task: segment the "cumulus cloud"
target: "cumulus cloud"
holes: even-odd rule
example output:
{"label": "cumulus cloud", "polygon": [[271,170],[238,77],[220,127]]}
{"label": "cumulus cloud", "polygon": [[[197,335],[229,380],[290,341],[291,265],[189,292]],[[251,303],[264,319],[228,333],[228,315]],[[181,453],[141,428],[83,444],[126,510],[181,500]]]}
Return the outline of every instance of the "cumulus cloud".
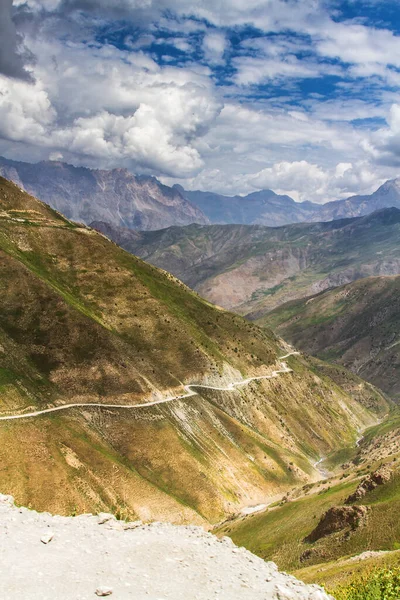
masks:
{"label": "cumulus cloud", "polygon": [[32,43],[39,56],[35,71],[37,81],[33,87],[24,82],[11,82],[5,78],[0,79],[0,134],[5,139],[32,144],[73,157],[75,162],[96,158],[108,165],[126,164],[132,168],[145,169],[177,176],[191,175],[202,167],[203,161],[192,141],[206,133],[220,111],[220,102],[214,97],[209,79],[194,71],[159,66],[145,54],[124,52],[112,47],[87,48],[83,45],[64,46],[58,43],[37,41]]}
{"label": "cumulus cloud", "polygon": [[[288,162],[286,161],[275,164],[272,167],[266,168],[257,173],[252,180],[253,186],[259,189],[266,188],[272,188],[282,193],[286,193],[298,200],[306,199],[309,194],[320,195],[327,176],[322,169],[316,165],[303,161]],[[301,197],[297,190],[301,190]]]}
{"label": "cumulus cloud", "polygon": [[365,151],[371,156],[376,163],[393,167],[400,167],[400,104],[395,103],[391,107],[387,119],[387,126],[379,129],[373,133],[370,140],[364,146]]}
{"label": "cumulus cloud", "polygon": [[356,193],[369,192],[375,188],[377,183],[377,176],[365,164],[339,163],[333,168],[325,169],[318,165],[303,160],[301,161],[276,163],[271,167],[262,170],[250,179],[251,183],[258,189],[271,188],[275,191],[288,195],[299,201],[311,200],[315,202],[324,202],[339,199]]}
{"label": "cumulus cloud", "polygon": [[33,58],[23,45],[21,36],[17,33],[15,25],[12,19],[12,0],[1,0],[0,5],[0,73],[10,77],[28,80],[33,78],[26,68],[26,63]]}
{"label": "cumulus cloud", "polygon": [[209,63],[214,64],[218,64],[223,62],[223,57],[226,50],[228,46],[228,42],[224,33],[220,31],[211,31],[206,33],[203,39],[203,49],[205,60]]}
{"label": "cumulus cloud", "polygon": [[46,92],[38,81],[33,85],[22,81],[12,80],[0,75],[0,136],[10,141],[23,142],[33,144],[48,145],[48,132],[55,118],[55,112]]}
{"label": "cumulus cloud", "polygon": [[[365,84],[371,87],[383,78],[392,85],[400,85],[398,37],[386,29],[375,30],[357,22],[339,22],[328,14],[329,3],[316,0],[209,0],[195,3],[184,0],[14,0],[25,42],[38,61],[32,68],[35,83],[0,77],[0,127],[1,147],[20,158],[60,156],[73,163],[107,167],[126,166],[138,172],[150,172],[173,184],[178,178],[186,187],[208,189],[224,193],[246,193],[265,186],[289,194],[300,200],[309,199],[319,202],[370,190],[400,162],[400,109],[393,108],[383,129],[353,124],[355,118],[385,117],[394,98],[380,93],[378,102],[365,94]],[[332,100],[310,93],[306,98],[298,93],[297,80],[322,78],[328,74],[342,78],[336,88],[345,100]],[[126,36],[124,50],[99,40],[110,20],[120,18],[132,24],[117,23]],[[161,60],[153,48],[166,42],[181,51]],[[23,62],[18,53],[21,41],[11,20],[14,56],[23,71]],[[235,45],[234,36],[249,29],[249,25],[257,29],[256,37]],[[227,64],[224,85],[215,85],[216,66]],[[261,97],[267,86],[273,100]],[[181,60],[183,51],[190,55]]]}

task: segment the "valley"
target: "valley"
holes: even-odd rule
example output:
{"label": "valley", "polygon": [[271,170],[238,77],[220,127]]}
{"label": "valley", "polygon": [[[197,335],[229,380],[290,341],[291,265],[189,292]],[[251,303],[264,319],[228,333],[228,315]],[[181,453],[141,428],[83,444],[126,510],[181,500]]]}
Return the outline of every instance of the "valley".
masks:
{"label": "valley", "polygon": [[192,2],[171,0],[0,0],[0,600],[400,600],[400,1],[230,0]]}
{"label": "valley", "polygon": [[[347,454],[343,451],[326,459],[322,464],[332,472],[319,482],[294,489],[261,513],[239,517],[218,525],[215,530],[220,535],[230,535],[236,544],[243,545],[266,560],[274,560],[279,566],[306,581],[312,581],[324,585],[331,594],[340,594],[340,589],[361,577],[365,578],[377,567],[385,568],[396,567],[399,563],[398,541],[399,531],[398,514],[400,498],[400,474],[398,462],[400,455],[400,422],[398,409],[394,409],[387,419],[379,425],[367,430],[364,437],[358,446],[348,448]],[[337,513],[336,529],[311,540],[310,535],[323,520],[323,516],[334,509]],[[367,515],[365,522],[361,521],[352,526],[344,520],[340,522],[340,511],[347,506],[352,510],[358,507]],[[382,479],[357,499],[351,495],[366,481],[370,480],[372,473],[382,473]]]}
{"label": "valley", "polygon": [[262,323],[262,318],[271,310],[287,301],[309,296],[329,288],[369,276],[398,275],[400,271],[400,209],[388,208],[364,217],[318,223],[296,224],[275,228],[238,225],[191,225],[183,228],[175,227],[153,232],[135,232],[96,222],[92,226],[129,251],[147,261],[171,272],[209,301]]}
{"label": "valley", "polygon": [[129,254],[92,229],[72,222],[6,180],[0,180],[0,269],[2,288],[0,299],[0,436],[1,486],[3,493],[12,494],[19,504],[64,515],[108,510],[123,517],[209,525],[246,507],[261,504],[296,485],[319,478],[312,464],[321,457],[355,442],[359,430],[374,424],[388,411],[389,401],[376,389],[352,375],[333,371],[329,374],[288,347],[280,338],[241,317],[210,305],[173,276]]}

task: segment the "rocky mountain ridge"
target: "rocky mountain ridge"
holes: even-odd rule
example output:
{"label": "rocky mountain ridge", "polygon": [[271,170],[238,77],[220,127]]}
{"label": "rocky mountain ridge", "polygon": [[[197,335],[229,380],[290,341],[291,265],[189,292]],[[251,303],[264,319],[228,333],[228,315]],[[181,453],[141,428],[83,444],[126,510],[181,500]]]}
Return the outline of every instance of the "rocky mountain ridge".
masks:
{"label": "rocky mountain ridge", "polygon": [[367,215],[377,210],[393,207],[400,208],[400,179],[394,179],[386,182],[370,195],[355,196],[322,204],[318,204],[307,201],[303,202],[296,202],[288,196],[276,194],[270,190],[263,190],[251,193],[245,196],[225,196],[209,192],[184,190],[181,186],[173,186],[188,200],[199,207],[213,224],[256,224],[275,227],[292,223],[330,221],[338,219],[355,217]]}
{"label": "rocky mountain ridge", "polygon": [[88,224],[93,221],[99,221],[136,230],[153,230],[196,223],[201,224],[256,224],[273,227],[294,223],[328,221],[366,215],[383,208],[400,207],[400,179],[389,180],[371,195],[357,196],[321,204],[309,202],[295,202],[290,196],[277,194],[270,190],[260,190],[244,196],[225,196],[211,192],[186,190],[178,184],[171,187],[162,184],[154,177],[135,175],[125,169],[99,170],[73,166],[59,161],[44,161],[34,164],[10,160],[0,156],[0,175],[14,182],[22,188],[59,210],[69,218]]}
{"label": "rocky mountain ridge", "polygon": [[124,226],[133,229],[157,229],[172,225],[186,225],[194,222],[207,223],[207,219],[198,208],[186,200],[177,190],[163,185],[156,179],[152,177],[132,175],[127,169],[97,170],[74,166],[55,161],[45,161],[35,164],[12,161],[0,157],[0,175],[14,182],[23,189],[46,202],[69,218],[79,222],[88,223],[94,220],[105,220],[114,225]]}

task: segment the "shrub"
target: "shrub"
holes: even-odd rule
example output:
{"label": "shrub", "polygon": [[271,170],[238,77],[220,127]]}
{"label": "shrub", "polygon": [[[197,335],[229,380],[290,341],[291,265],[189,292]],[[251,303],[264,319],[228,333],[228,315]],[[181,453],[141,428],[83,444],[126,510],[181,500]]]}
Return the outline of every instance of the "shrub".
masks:
{"label": "shrub", "polygon": [[337,600],[398,600],[400,597],[400,567],[394,567],[392,568],[384,568],[375,570],[358,577],[349,584],[337,587],[332,593]]}

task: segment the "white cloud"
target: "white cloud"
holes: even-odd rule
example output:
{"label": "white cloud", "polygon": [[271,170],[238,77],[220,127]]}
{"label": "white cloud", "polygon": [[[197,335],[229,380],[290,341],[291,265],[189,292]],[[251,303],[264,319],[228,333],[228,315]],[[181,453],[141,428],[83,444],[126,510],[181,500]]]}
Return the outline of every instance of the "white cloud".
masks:
{"label": "white cloud", "polygon": [[224,33],[220,31],[211,31],[206,33],[203,39],[203,48],[204,56],[206,61],[212,64],[217,64],[223,62],[223,57],[226,50],[228,46],[228,42]]}
{"label": "white cloud", "polygon": [[[263,169],[252,178],[251,181],[255,188],[260,189],[267,188],[277,190],[281,193],[291,194],[295,200],[300,200],[307,199],[310,194],[314,196],[320,196],[323,192],[325,186],[327,175],[316,165],[304,161],[286,162],[286,161],[275,164],[271,167]],[[301,190],[301,194],[298,192],[295,190]]]}
{"label": "white cloud", "polygon": [[[354,126],[354,118],[387,117],[390,105],[398,102],[395,92],[376,91],[373,98],[365,94],[365,86],[381,86],[383,81],[400,86],[399,38],[386,29],[376,30],[354,22],[336,23],[327,12],[327,4],[314,0],[204,0],[200,3],[178,0],[14,0],[24,26],[25,42],[38,61],[32,66],[36,84],[0,78],[0,135],[8,155],[20,158],[59,156],[70,162],[106,167],[123,166],[161,176],[170,184],[178,178],[184,186],[228,193],[247,193],[259,187],[270,187],[301,199],[311,199],[318,202],[372,190],[382,178],[396,175],[395,168],[400,162],[400,109],[393,107],[387,126],[378,131]],[[249,24],[275,35],[245,40],[232,64],[237,73],[225,88],[214,86],[211,68],[231,59],[227,29]],[[138,39],[125,38],[126,51],[98,42],[93,33],[93,26],[121,16],[137,25],[147,24]],[[183,66],[159,66],[155,55],[148,55],[150,45],[164,42],[168,33],[168,43],[193,57],[192,49],[202,50],[203,60]],[[344,78],[337,84],[339,98],[327,101],[322,95],[310,94],[304,99],[296,87],[296,79],[323,77],[328,74]],[[281,84],[281,98],[249,100],[256,85],[271,86]],[[36,14],[35,27],[22,19],[29,6]],[[48,17],[42,10],[55,11]]]}
{"label": "white cloud", "polygon": [[51,105],[48,95],[38,81],[33,85],[22,81],[12,80],[0,75],[0,135],[8,140],[43,145],[47,145],[48,141],[47,134],[55,117],[55,112]]}
{"label": "white cloud", "polygon": [[208,189],[226,195],[234,195],[238,189],[244,194],[263,189],[271,189],[279,194],[288,195],[297,201],[310,201],[318,203],[341,199],[357,194],[370,194],[389,177],[380,176],[379,169],[373,168],[367,162],[351,163],[339,163],[328,168],[304,160],[292,162],[283,161],[254,173],[245,175],[232,172],[227,186],[224,170],[213,168],[202,171],[198,176],[184,182],[188,189]]}
{"label": "white cloud", "polygon": [[248,183],[256,189],[272,189],[277,193],[289,195],[297,201],[309,200],[319,203],[344,198],[357,193],[369,193],[375,190],[378,184],[384,182],[377,177],[377,173],[372,171],[366,163],[355,164],[349,163],[338,163],[335,167],[325,169],[318,165],[303,160],[291,162],[283,161],[263,170],[248,178]]}
{"label": "white cloud", "polygon": [[376,163],[393,167],[400,167],[400,104],[393,104],[390,109],[387,119],[387,126],[380,129],[373,133],[369,142],[364,148],[367,153],[371,156]]}
{"label": "white cloud", "polygon": [[219,27],[244,25],[251,24],[265,31],[274,31],[287,28],[298,28],[304,21],[315,13],[319,3],[315,0],[249,0],[245,2],[241,0],[202,0],[202,2],[191,2],[187,0],[15,0],[16,5],[26,4],[33,9],[59,10],[64,12],[71,11],[83,11],[116,16],[121,15],[134,21],[141,17],[156,19],[167,10],[181,17],[193,17],[200,20],[204,19],[213,25]]}
{"label": "white cloud", "polygon": [[321,38],[317,45],[317,50],[322,56],[335,58],[339,58],[341,61],[362,67],[364,75],[380,74],[382,65],[400,66],[400,38],[387,29],[377,29],[358,24],[330,22],[327,28],[321,32]]}
{"label": "white cloud", "polygon": [[219,113],[221,103],[214,97],[209,79],[198,72],[170,67],[161,68],[145,54],[122,52],[112,47],[89,48],[81,44],[67,46],[56,42],[31,41],[38,59],[35,69],[36,83],[33,87],[26,83],[2,79],[0,83],[0,132],[2,137],[60,151],[75,162],[96,158],[109,166],[123,163],[139,169],[148,169],[177,176],[193,174],[203,166],[202,158],[192,141],[207,131]]}

